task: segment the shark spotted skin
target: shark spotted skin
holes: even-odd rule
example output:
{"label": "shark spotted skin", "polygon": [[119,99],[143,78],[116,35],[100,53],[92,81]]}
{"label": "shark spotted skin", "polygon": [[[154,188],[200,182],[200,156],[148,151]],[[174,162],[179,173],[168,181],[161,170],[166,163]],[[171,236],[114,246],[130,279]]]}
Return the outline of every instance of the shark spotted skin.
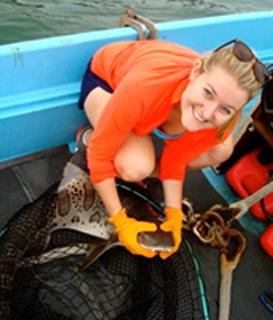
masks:
{"label": "shark spotted skin", "polygon": [[[96,258],[109,249],[115,246],[120,246],[121,244],[118,240],[114,227],[108,220],[108,215],[106,210],[100,197],[93,186],[88,174],[72,163],[68,163],[64,171],[64,176],[58,188],[58,204],[56,207],[56,215],[52,222],[51,232],[62,229],[71,229],[96,237],[96,245],[91,244],[87,251],[87,258],[88,262],[84,265],[90,265]],[[138,220],[154,222],[159,227],[161,220],[160,216],[157,216],[152,212],[144,201],[131,193],[119,187],[119,194],[121,199],[122,205],[126,208],[128,216],[133,217]],[[155,232],[144,232],[138,235],[139,244],[146,248],[155,251],[159,251],[163,250],[167,251],[171,250],[174,244],[171,233],[166,233],[159,229]]]}
{"label": "shark spotted skin", "polygon": [[[10,298],[12,285],[17,269],[32,264],[46,263],[73,254],[80,254],[85,256],[81,269],[86,268],[108,250],[116,246],[123,246],[119,241],[113,225],[108,220],[108,215],[101,199],[93,186],[88,174],[72,163],[68,163],[65,168],[62,180],[50,188],[40,197],[32,203],[27,205],[18,212],[9,224],[0,242],[0,319],[9,319],[10,309]],[[118,188],[122,204],[126,208],[128,216],[133,217],[138,220],[151,221],[159,226],[162,221],[162,217],[157,215],[151,210],[143,198],[119,186]],[[144,233],[140,234],[138,240],[143,247],[156,251],[172,249],[174,243],[171,233],[165,233],[158,228],[157,232]]]}

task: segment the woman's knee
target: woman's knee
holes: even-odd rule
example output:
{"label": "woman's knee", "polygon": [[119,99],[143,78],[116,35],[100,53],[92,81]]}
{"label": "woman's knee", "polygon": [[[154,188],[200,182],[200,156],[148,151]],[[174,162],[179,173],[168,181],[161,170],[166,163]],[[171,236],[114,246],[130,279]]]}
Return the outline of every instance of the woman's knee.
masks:
{"label": "woman's knee", "polygon": [[224,142],[226,143],[222,143],[208,150],[200,155],[196,158],[191,161],[187,164],[187,169],[190,170],[194,170],[202,168],[219,164],[225,161],[232,155],[234,147],[233,144],[233,140],[231,139],[227,139],[229,140]]}
{"label": "woman's knee", "polygon": [[[226,141],[218,146],[219,150],[218,149],[216,153],[217,155],[219,160],[218,163],[224,162],[225,161],[231,156],[234,150],[234,143],[232,135],[230,135],[230,137],[226,139]],[[217,149],[217,146],[216,147]]]}
{"label": "woman's knee", "polygon": [[150,161],[138,159],[131,161],[126,158],[121,159],[120,157],[116,157],[115,162],[115,167],[117,171],[120,178],[126,181],[135,182],[140,181],[146,178],[151,175],[154,170],[155,166],[155,162],[152,158]]}
{"label": "woman's knee", "polygon": [[232,154],[234,149],[233,140],[231,139],[227,140],[229,141],[225,141],[225,143],[219,145],[209,150],[208,151],[209,157],[211,160],[211,165],[213,165],[221,163],[229,159]]}
{"label": "woman's knee", "polygon": [[143,137],[139,137],[132,133],[127,139],[117,154],[115,158],[114,163],[116,169],[119,175],[123,180],[130,181],[139,181],[151,175],[155,168],[156,163],[154,147],[151,138],[148,136]]}

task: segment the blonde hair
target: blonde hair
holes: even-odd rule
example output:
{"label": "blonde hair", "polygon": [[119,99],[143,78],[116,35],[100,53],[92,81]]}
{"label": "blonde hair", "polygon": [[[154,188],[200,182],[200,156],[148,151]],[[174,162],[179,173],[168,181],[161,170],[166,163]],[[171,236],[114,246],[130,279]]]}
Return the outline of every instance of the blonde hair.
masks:
{"label": "blonde hair", "polygon": [[[253,71],[253,64],[256,60],[254,59],[248,62],[240,61],[233,53],[233,47],[231,46],[209,54],[205,54],[201,59],[202,64],[200,69],[200,73],[206,72],[207,73],[211,71],[216,67],[221,67],[227,71],[232,76],[238,81],[239,86],[243,89],[248,92],[249,97],[248,102],[252,99],[260,92],[261,84],[257,81]],[[240,121],[242,114],[242,110],[239,110],[236,114],[219,128],[216,135],[217,139],[221,140],[226,133],[230,133]]]}

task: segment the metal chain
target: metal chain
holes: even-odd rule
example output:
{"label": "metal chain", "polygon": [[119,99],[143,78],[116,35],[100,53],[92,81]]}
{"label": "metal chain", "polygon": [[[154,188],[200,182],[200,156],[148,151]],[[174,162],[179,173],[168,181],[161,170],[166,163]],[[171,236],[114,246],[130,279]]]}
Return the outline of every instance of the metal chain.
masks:
{"label": "metal chain", "polygon": [[[186,204],[186,209],[184,208],[184,229],[188,230],[193,232],[196,236],[202,243],[207,244],[220,250],[224,252],[229,245],[231,240],[231,236],[235,233],[234,229],[230,228],[230,224],[225,222],[222,216],[218,212],[211,210],[209,210],[202,214],[194,212],[194,206],[188,201]],[[242,238],[244,237],[240,232],[236,230],[236,237],[239,233]],[[183,205],[185,204],[183,200]]]}

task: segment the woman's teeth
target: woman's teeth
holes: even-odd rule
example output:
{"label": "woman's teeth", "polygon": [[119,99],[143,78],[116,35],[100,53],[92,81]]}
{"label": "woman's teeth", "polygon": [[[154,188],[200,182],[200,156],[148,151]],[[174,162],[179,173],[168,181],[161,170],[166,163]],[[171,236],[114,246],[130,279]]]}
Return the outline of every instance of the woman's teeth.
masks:
{"label": "woman's teeth", "polygon": [[202,122],[203,124],[206,120],[201,117],[196,111],[194,107],[193,111],[194,115],[198,121]]}

